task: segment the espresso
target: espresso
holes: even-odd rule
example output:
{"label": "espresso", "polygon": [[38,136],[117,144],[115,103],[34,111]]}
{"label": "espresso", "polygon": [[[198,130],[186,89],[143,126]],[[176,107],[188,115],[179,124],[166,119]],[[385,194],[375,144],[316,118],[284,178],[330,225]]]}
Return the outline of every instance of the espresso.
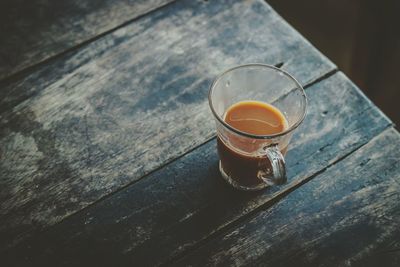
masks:
{"label": "espresso", "polygon": [[[264,182],[259,177],[259,172],[272,168],[266,157],[261,155],[258,151],[266,141],[262,139],[245,139],[238,135],[230,134],[227,137],[228,140],[223,141],[219,136],[217,139],[217,145],[223,171],[229,178],[232,182],[248,187],[256,187]],[[255,135],[271,135],[280,133],[284,131],[288,128],[288,123],[284,115],[275,107],[269,104],[257,101],[242,101],[231,106],[224,114],[224,121],[232,127],[244,133]],[[285,155],[286,151],[285,147],[281,152]]]}
{"label": "espresso", "polygon": [[257,101],[243,101],[235,104],[230,107],[226,112],[224,117],[224,121],[231,126],[236,129],[249,134],[258,135],[270,135],[279,133],[283,131],[287,128],[287,123],[286,119],[282,113],[275,107],[269,104],[263,102]]}

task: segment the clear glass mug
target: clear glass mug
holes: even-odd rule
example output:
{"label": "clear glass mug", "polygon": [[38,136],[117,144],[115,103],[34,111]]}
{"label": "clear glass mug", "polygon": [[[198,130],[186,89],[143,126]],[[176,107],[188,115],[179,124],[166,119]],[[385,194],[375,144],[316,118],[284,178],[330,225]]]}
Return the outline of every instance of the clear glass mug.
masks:
{"label": "clear glass mug", "polygon": [[[222,177],[230,184],[236,188],[244,190],[258,190],[270,186],[284,184],[287,180],[284,156],[287,151],[288,145],[294,130],[299,126],[305,117],[307,104],[307,100],[304,90],[298,81],[285,71],[273,66],[262,64],[248,64],[232,68],[219,75],[212,84],[209,93],[209,104],[216,121],[218,154],[220,158],[219,166]],[[288,124],[285,131],[272,135],[254,135],[240,131],[227,124],[224,120],[224,116],[229,107],[238,102],[253,100],[265,102],[274,106],[280,110],[287,120]]]}

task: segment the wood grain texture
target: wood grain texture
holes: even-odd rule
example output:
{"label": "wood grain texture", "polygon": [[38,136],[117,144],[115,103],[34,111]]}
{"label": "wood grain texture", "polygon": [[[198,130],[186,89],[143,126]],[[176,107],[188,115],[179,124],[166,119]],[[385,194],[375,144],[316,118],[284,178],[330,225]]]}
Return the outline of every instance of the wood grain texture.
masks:
{"label": "wood grain texture", "polygon": [[[200,1],[179,1],[161,9],[76,50],[70,52],[30,74],[7,81],[0,81],[0,113],[8,111],[29,98],[48,90],[54,91],[74,89],[81,93],[90,85],[103,86],[104,79],[109,79],[107,89],[111,90],[118,86],[120,90],[136,89],[142,91],[150,86],[156,87],[151,92],[159,90],[166,91],[171,84],[166,84],[167,81],[180,88],[184,82],[200,79],[211,80],[216,74],[233,65],[258,62],[270,64],[283,64],[282,68],[290,72],[304,85],[336,69],[335,65],[313,47],[268,6],[260,0],[248,1],[244,4],[239,1],[229,0],[208,3]],[[205,75],[199,78],[200,73]],[[183,62],[185,66],[179,66]]]}
{"label": "wood grain texture", "polygon": [[262,1],[190,1],[175,2],[144,17],[86,46],[78,51],[70,53],[26,77],[2,85],[0,104],[0,149],[1,153],[0,172],[0,248],[11,246],[35,230],[51,225],[150,172],[206,141],[214,135],[214,124],[208,107],[206,94],[211,81],[217,73],[235,64],[256,61],[273,64],[284,62],[284,67],[305,83],[313,81],[336,67],[310,45]]}
{"label": "wood grain texture", "polygon": [[309,100],[309,114],[296,133],[287,157],[289,183],[281,187],[275,187],[259,192],[242,192],[232,189],[221,179],[218,169],[218,157],[215,146],[215,139],[145,178],[104,200],[75,215],[68,218],[48,231],[40,233],[8,254],[11,261],[34,262],[39,265],[45,262],[57,265],[83,265],[92,263],[148,266],[161,264],[188,251],[230,224],[281,197],[326,168],[361,146],[391,124],[359,91],[342,73],[337,73],[327,79],[313,85],[306,90]]}
{"label": "wood grain texture", "polygon": [[84,0],[51,1],[33,0],[28,1],[18,0],[5,0],[0,2],[0,79],[41,62],[104,33],[170,2],[174,0],[131,0],[127,1],[115,0],[98,1]]}
{"label": "wood grain texture", "polygon": [[400,134],[393,129],[389,129],[345,159],[322,173],[268,210],[259,213],[252,219],[225,233],[188,256],[175,266],[371,266],[400,266],[400,250],[398,246],[400,238]]}

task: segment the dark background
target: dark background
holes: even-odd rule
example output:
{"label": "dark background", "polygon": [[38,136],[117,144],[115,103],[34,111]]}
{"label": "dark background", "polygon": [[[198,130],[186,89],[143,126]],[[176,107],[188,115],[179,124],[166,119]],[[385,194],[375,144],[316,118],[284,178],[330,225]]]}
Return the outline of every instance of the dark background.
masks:
{"label": "dark background", "polygon": [[369,0],[303,0],[299,1],[287,0],[266,0],[272,7],[324,54],[332,60],[346,75],[350,77],[379,108],[395,122],[398,129],[400,125],[400,10],[400,1],[394,0],[373,1]]}

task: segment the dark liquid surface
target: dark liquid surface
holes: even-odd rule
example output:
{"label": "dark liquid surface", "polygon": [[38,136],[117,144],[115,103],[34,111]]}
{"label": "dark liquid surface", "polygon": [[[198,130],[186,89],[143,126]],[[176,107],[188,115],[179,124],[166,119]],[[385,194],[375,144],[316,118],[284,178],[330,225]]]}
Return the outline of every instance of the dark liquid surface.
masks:
{"label": "dark liquid surface", "polygon": [[[254,142],[246,144],[236,135],[228,136],[229,144],[227,144],[218,137],[217,142],[218,152],[221,160],[223,172],[234,182],[242,186],[249,187],[255,187],[264,183],[259,177],[259,171],[268,170],[271,166],[265,156],[260,155],[257,151],[253,151],[257,146]],[[229,125],[243,132],[258,135],[267,135],[279,133],[287,129],[287,122],[283,114],[276,108],[266,103],[255,101],[243,101],[231,106],[226,113],[224,119]],[[240,145],[242,150],[248,151],[242,153],[236,149]],[[261,146],[265,141],[261,140],[257,140]],[[282,152],[284,154],[286,151],[286,147]]]}

